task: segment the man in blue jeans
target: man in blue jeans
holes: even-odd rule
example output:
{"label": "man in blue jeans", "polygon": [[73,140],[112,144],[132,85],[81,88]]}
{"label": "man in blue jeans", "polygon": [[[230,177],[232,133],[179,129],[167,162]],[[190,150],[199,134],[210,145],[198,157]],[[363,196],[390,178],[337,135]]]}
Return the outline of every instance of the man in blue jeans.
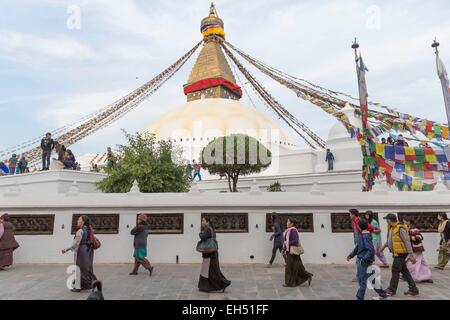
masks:
{"label": "man in blue jeans", "polygon": [[[347,258],[347,261],[350,261],[353,257],[357,256],[358,260],[357,267],[357,273],[359,285],[359,288],[356,296],[357,300],[364,300],[366,290],[367,286],[367,282],[370,275],[368,273],[368,269],[373,263],[375,259],[375,251],[372,240],[372,236],[368,230],[368,224],[365,220],[361,220],[357,223],[361,231],[361,235],[358,240],[356,246],[352,252]],[[374,284],[374,289],[378,294],[381,299],[386,299],[389,297],[386,293],[381,287],[377,288],[378,284]]]}

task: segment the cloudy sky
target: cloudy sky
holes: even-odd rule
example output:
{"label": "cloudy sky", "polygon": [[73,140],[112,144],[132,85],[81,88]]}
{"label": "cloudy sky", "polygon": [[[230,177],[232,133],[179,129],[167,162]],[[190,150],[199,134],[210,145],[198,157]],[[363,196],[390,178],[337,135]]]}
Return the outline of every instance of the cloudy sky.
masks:
{"label": "cloudy sky", "polygon": [[[0,0],[0,150],[39,136],[47,131],[72,122],[107,105],[152,78],[180,57],[201,39],[199,28],[200,20],[208,14],[209,0],[120,0]],[[435,58],[430,45],[435,36],[441,43],[441,55],[450,70],[450,4],[448,0],[422,1],[418,0],[376,1],[350,0],[309,1],[303,0],[216,0],[219,16],[224,20],[227,40],[251,55],[275,67],[329,88],[357,94],[356,78],[351,43],[355,35],[359,40],[365,61],[370,71],[367,76],[370,99],[396,108],[401,111],[443,122],[446,118],[440,84],[436,75]],[[185,102],[181,87],[186,81],[194,59],[153,96],[119,121],[72,147],[76,154],[102,151],[108,146],[123,142],[121,128],[131,132],[139,131],[169,109]],[[296,98],[293,93],[253,70],[263,84],[283,105],[325,139],[334,119],[315,107]],[[255,96],[250,96],[258,109],[266,109]],[[80,9],[79,27],[72,14]],[[301,141],[292,133],[292,140],[301,146]],[[252,105],[247,96],[243,101]]]}

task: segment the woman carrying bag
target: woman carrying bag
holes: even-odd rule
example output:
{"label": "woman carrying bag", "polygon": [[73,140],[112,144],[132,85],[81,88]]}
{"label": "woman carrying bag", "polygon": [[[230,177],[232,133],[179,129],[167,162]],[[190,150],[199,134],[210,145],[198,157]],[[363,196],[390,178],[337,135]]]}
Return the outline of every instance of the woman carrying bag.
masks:
{"label": "woman carrying bag", "polygon": [[283,251],[286,258],[285,277],[285,284],[282,285],[285,287],[295,287],[299,286],[307,281],[309,286],[311,283],[313,274],[309,273],[305,268],[301,259],[300,255],[304,252],[299,240],[299,235],[298,231],[294,226],[296,222],[293,218],[288,218],[287,223],[287,229],[285,232],[285,240],[283,248]]}
{"label": "woman carrying bag", "polygon": [[15,239],[14,232],[14,228],[13,224],[9,220],[9,215],[6,213],[0,216],[0,272],[6,267],[12,266],[13,262],[13,251],[17,249],[19,245]]}
{"label": "woman carrying bag", "polygon": [[225,278],[220,269],[218,254],[218,247],[215,232],[209,217],[202,217],[202,229],[199,235],[201,240],[197,245],[197,251],[202,253],[203,262],[202,263],[198,286],[199,290],[203,292],[221,291],[224,292],[226,288],[232,283]]}

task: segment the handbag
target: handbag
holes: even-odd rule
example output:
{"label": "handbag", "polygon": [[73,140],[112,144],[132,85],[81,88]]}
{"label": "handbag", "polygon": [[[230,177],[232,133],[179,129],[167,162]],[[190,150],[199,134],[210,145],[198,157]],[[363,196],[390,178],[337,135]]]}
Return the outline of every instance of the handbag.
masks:
{"label": "handbag", "polygon": [[300,255],[304,254],[304,250],[301,244],[297,245],[299,246],[290,246],[289,249],[289,253],[292,255],[296,255],[300,256]]}
{"label": "handbag", "polygon": [[96,250],[100,248],[101,247],[101,243],[99,239],[95,236],[95,232],[93,228],[91,226],[90,228],[90,237],[89,241],[91,244],[93,249]]}
{"label": "handbag", "polygon": [[204,253],[213,253],[218,251],[218,243],[215,237],[213,230],[211,230],[212,234],[212,237],[205,240],[202,240],[198,242],[196,249],[197,252]]}
{"label": "handbag", "polygon": [[94,236],[94,238],[92,242],[92,248],[95,250],[99,249],[101,247],[101,243],[99,239],[98,238]]}

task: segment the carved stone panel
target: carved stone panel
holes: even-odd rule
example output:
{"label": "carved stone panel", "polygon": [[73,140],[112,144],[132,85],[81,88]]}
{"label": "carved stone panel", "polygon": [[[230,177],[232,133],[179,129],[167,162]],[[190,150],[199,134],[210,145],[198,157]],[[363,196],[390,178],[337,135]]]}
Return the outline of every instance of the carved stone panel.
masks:
{"label": "carved stone panel", "polygon": [[398,213],[398,217],[399,221],[402,221],[403,217],[407,216],[413,219],[415,226],[419,228],[421,232],[428,233],[438,232],[438,227],[439,221],[438,223],[437,217],[438,213],[411,213],[407,212],[409,213]]}
{"label": "carved stone panel", "polygon": [[272,232],[272,216],[275,214],[281,218],[283,231],[286,227],[286,222],[289,217],[294,218],[297,222],[295,226],[299,232],[314,232],[313,213],[304,213],[288,214],[284,213],[280,214],[276,213],[266,213],[266,232]]}
{"label": "carved stone panel", "polygon": [[216,233],[248,233],[248,213],[202,213],[202,218],[207,215],[210,219],[215,229]]}
{"label": "carved stone panel", "polygon": [[[120,214],[86,214],[90,219],[91,226],[94,228],[96,234],[119,234],[119,220]],[[77,219],[83,214],[73,214],[72,219],[71,234],[75,234],[77,230]]]}
{"label": "carved stone panel", "polygon": [[[352,232],[351,220],[348,212],[344,212],[346,213],[331,213],[331,217],[332,231],[334,233],[345,233]],[[378,213],[374,213],[374,216],[375,220],[379,221],[378,218]]]}
{"label": "carved stone panel", "polygon": [[[146,214],[148,219],[147,221],[149,225],[149,234],[184,234],[184,213],[157,214],[153,213],[151,214]],[[137,222],[137,215],[136,220]]]}
{"label": "carved stone panel", "polygon": [[15,229],[15,235],[52,235],[54,228],[54,221],[55,215],[10,215],[10,222],[14,225]]}

